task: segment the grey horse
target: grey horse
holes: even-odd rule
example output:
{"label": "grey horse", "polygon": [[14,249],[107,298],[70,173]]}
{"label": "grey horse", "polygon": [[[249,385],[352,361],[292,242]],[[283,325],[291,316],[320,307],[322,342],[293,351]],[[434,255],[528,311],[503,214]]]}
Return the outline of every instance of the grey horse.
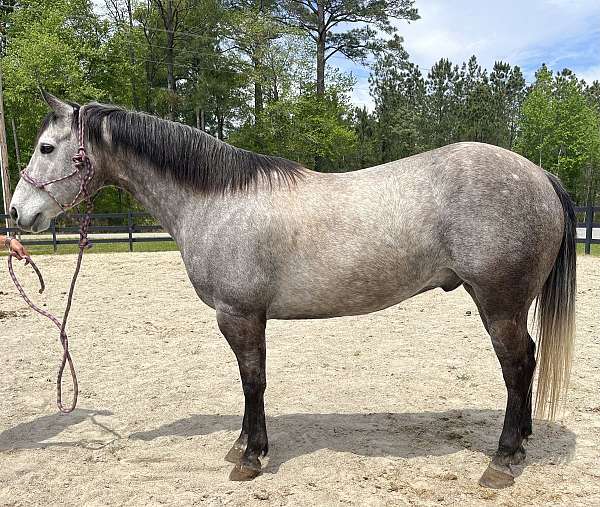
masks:
{"label": "grey horse", "polygon": [[[52,218],[63,212],[61,203],[72,203],[79,191],[79,181],[69,176],[81,125],[84,129],[87,149],[96,171],[89,188],[93,192],[109,184],[126,189],[154,215],[177,242],[190,279],[200,299],[215,310],[218,326],[238,359],[245,404],[241,433],[225,458],[236,464],[229,477],[234,480],[252,479],[262,471],[260,459],[269,451],[263,401],[266,384],[265,361],[265,328],[267,319],[308,319],[364,314],[386,308],[432,288],[450,291],[463,285],[475,302],[499,360],[508,392],[505,419],[497,451],[480,482],[491,487],[506,487],[514,482],[510,466],[525,460],[524,442],[532,432],[532,380],[537,361],[539,369],[536,405],[539,414],[553,417],[566,393],[573,349],[576,254],[575,247],[575,218],[570,198],[557,179],[516,153],[485,144],[459,143],[376,167],[348,173],[328,174],[313,172],[293,162],[235,148],[193,128],[113,106],[93,103],[81,106],[43,94],[52,111],[43,122],[27,172],[31,180],[54,182],[41,187],[20,179],[11,204],[11,214],[21,229],[37,232],[48,228]],[[528,333],[527,316],[534,299],[538,310],[538,348]]]}

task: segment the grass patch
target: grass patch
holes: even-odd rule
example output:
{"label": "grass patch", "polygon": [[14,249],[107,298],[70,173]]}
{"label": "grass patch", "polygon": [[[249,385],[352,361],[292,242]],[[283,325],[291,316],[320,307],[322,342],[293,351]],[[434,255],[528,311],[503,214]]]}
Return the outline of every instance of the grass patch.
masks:
{"label": "grass patch", "polygon": [[[78,244],[69,244],[67,245],[58,245],[57,252],[54,252],[52,245],[25,245],[32,256],[38,255],[61,254],[77,254],[79,250]],[[174,241],[156,241],[154,242],[142,242],[133,244],[133,253],[141,252],[177,251],[178,247]],[[129,252],[129,243],[95,243],[92,241],[93,246],[85,254],[104,253],[112,253]],[[6,255],[6,252],[2,252],[2,255]]]}
{"label": "grass patch", "polygon": [[[590,252],[592,256],[600,257],[600,244],[592,244],[591,247],[591,252]],[[581,243],[577,243],[577,253],[580,255],[584,255],[585,249],[585,245]]]}

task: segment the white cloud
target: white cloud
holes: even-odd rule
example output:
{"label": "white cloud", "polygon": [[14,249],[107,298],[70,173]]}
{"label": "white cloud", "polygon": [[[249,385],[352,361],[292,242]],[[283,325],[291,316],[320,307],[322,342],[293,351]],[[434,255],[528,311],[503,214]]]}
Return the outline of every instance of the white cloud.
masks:
{"label": "white cloud", "polygon": [[502,2],[488,1],[456,0],[452,1],[430,0],[417,2],[422,19],[409,25],[399,23],[399,31],[405,38],[405,45],[414,60],[423,67],[428,68],[441,57],[448,57],[455,63],[460,63],[475,54],[483,65],[490,69],[496,60],[502,60],[525,67],[537,66],[544,62],[557,62],[577,58],[578,50],[572,46],[597,28],[600,17],[600,2],[596,0],[532,0],[528,1],[506,0]]}
{"label": "white cloud", "polygon": [[[501,2],[490,0],[416,0],[421,19],[413,23],[397,22],[398,32],[405,38],[405,46],[414,62],[426,73],[431,66],[441,58],[449,58],[454,64],[460,64],[474,54],[485,68],[491,69],[495,61],[500,60],[521,66],[528,81],[533,80],[535,70],[544,63],[556,71],[569,67],[589,82],[600,78],[600,0],[505,0]],[[372,102],[368,96],[368,84],[364,72],[359,78],[352,98],[355,103],[372,107]],[[340,67],[353,68],[342,63]]]}

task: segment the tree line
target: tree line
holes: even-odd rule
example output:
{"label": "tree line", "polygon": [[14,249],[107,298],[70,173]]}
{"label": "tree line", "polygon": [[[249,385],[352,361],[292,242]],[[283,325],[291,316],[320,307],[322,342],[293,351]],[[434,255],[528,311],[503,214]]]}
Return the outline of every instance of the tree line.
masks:
{"label": "tree line", "polygon": [[[600,139],[600,83],[586,84],[568,70],[555,74],[542,64],[533,83],[527,84],[520,67],[497,61],[489,72],[479,64],[475,55],[460,65],[443,58],[426,70],[411,61],[398,32],[404,22],[418,22],[419,16],[414,0],[106,0],[102,9],[89,0],[3,0],[0,9],[0,52],[9,143],[11,176],[16,182],[19,168],[28,160],[46,107],[39,97],[39,85],[64,98],[83,103],[93,100],[114,103],[192,125],[236,146],[288,158],[320,171],[348,171],[393,160],[459,141],[489,142],[519,152],[562,178],[575,200],[583,202],[598,198]],[[350,98],[356,79],[337,68],[343,58],[368,67],[372,111],[352,104]],[[128,196],[114,189],[101,194],[95,209],[116,212],[135,205]]]}

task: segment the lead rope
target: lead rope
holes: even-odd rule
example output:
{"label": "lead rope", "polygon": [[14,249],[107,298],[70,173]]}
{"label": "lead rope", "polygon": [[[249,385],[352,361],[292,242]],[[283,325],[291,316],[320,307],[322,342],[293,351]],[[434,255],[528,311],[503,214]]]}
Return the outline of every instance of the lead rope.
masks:
{"label": "lead rope", "polygon": [[[66,306],[63,316],[62,323],[53,315],[37,306],[29,299],[14,272],[12,260],[13,254],[8,256],[8,269],[11,277],[22,298],[35,311],[52,321],[60,331],[60,340],[63,350],[63,354],[57,375],[56,388],[58,409],[65,414],[73,411],[77,404],[79,390],[76,373],[69,349],[68,337],[66,331],[66,327],[71,307],[76,282],[81,266],[84,250],[91,246],[88,236],[93,206],[88,186],[94,174],[93,167],[85,149],[84,138],[83,116],[79,109],[79,148],[77,153],[72,159],[76,173],[79,174],[81,180],[79,194],[83,196],[82,200],[86,207],[84,215],[81,219],[79,233],[80,237],[79,244],[79,250],[76,267],[72,278]],[[70,405],[64,406],[62,399],[62,375],[68,363],[73,385],[73,397]],[[44,291],[45,285],[41,273],[31,258],[27,257],[25,263],[31,265],[38,276],[40,283],[40,294]]]}

